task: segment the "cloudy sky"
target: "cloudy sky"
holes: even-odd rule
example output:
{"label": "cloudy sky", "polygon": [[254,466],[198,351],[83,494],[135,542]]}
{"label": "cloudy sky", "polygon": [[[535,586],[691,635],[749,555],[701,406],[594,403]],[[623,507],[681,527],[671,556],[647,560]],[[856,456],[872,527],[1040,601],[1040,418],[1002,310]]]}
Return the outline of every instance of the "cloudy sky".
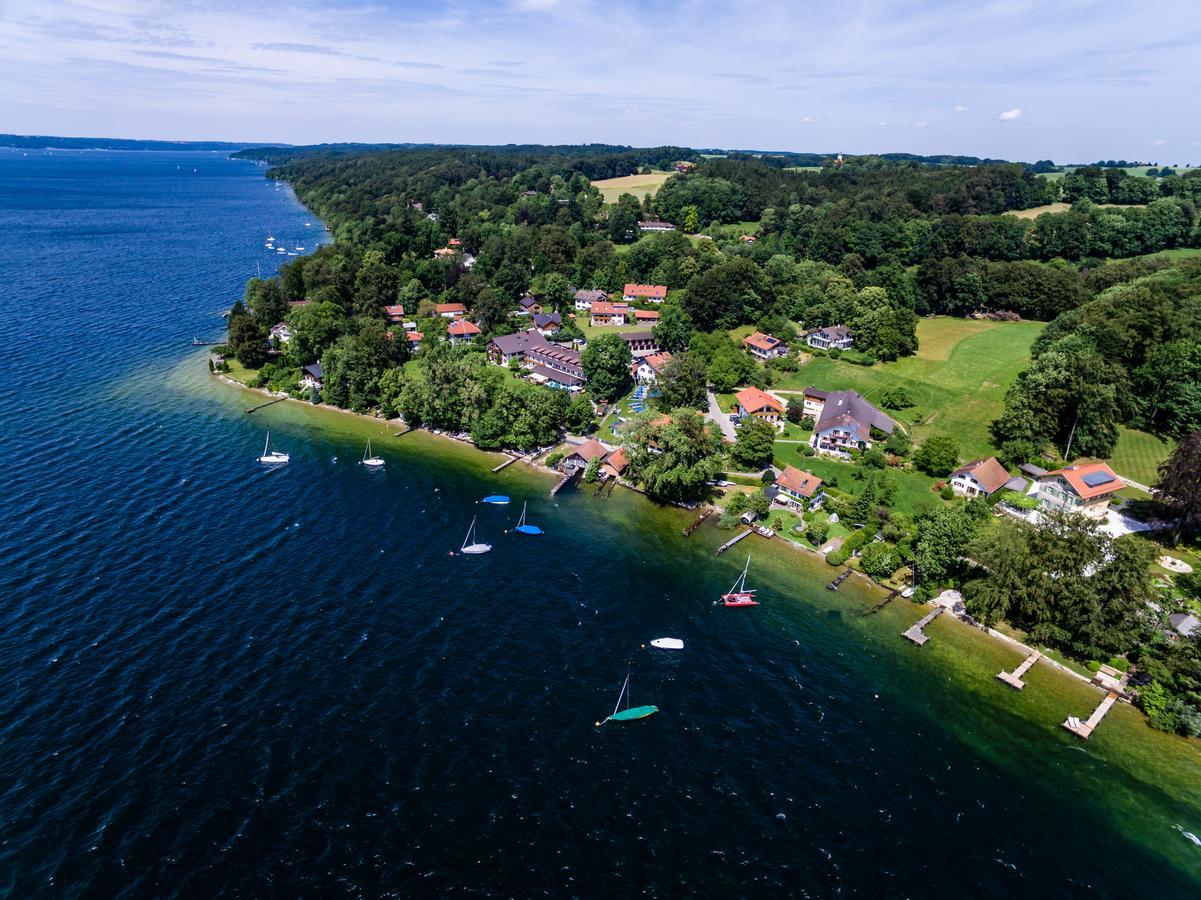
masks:
{"label": "cloudy sky", "polygon": [[676,2],[665,0],[477,0],[405,2],[363,0],[252,2],[237,0],[0,0],[0,131],[62,135],[227,140],[614,143],[832,152],[943,152],[1068,162],[1121,157],[1178,164],[1200,161],[1201,1],[1119,3],[1108,0],[875,0]]}

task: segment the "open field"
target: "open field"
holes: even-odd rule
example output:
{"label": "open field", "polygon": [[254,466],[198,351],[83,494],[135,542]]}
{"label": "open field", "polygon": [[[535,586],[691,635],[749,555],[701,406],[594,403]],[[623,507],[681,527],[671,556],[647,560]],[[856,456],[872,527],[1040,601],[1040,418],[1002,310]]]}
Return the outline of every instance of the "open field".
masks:
{"label": "open field", "polygon": [[[825,485],[855,496],[861,493],[865,482],[860,478],[865,472],[858,464],[825,457],[804,457],[802,450],[802,444],[776,443],[772,462],[781,469],[786,465],[791,465],[811,473],[822,479]],[[937,480],[917,471],[886,469],[888,476],[896,485],[895,509],[900,512],[915,514],[944,502],[932,489]]]}
{"label": "open field", "polygon": [[918,324],[919,352],[915,356],[866,368],[826,357],[815,358],[774,388],[778,390],[800,390],[809,385],[828,390],[854,389],[874,402],[885,388],[895,385],[906,387],[916,406],[895,414],[918,443],[935,434],[949,434],[958,441],[964,460],[993,453],[988,425],[1002,411],[1005,389],[1029,362],[1029,348],[1044,326],[1036,322],[1008,323],[941,317],[921,319]]}
{"label": "open field", "polygon": [[628,193],[640,199],[647,193],[654,195],[666,180],[676,173],[672,172],[657,172],[649,174],[639,174],[595,181],[590,183],[602,192],[605,203],[614,204],[622,194]]}
{"label": "open field", "polygon": [[586,339],[590,340],[594,337],[605,334],[617,334],[644,331],[649,331],[653,328],[653,324],[635,323],[619,326],[601,326],[595,327],[590,324],[590,318],[587,312],[576,311],[575,325],[582,331]]}
{"label": "open field", "polygon": [[1108,461],[1112,469],[1119,474],[1145,485],[1152,486],[1157,479],[1157,470],[1160,463],[1169,456],[1176,445],[1173,441],[1122,426],[1119,429],[1119,439],[1114,452]]}
{"label": "open field", "polygon": [[[1070,210],[1071,204],[1062,202],[1058,202],[1024,210],[1012,211],[1006,213],[1022,219],[1033,219],[1045,213],[1061,213]],[[1095,204],[1099,208],[1130,208],[1135,204]]]}
{"label": "open field", "polygon": [[[1076,166],[1064,166],[1064,172],[1046,173],[1040,173],[1039,176],[1050,180],[1058,180],[1080,168]],[[1128,175],[1137,176],[1145,176],[1149,166],[1135,166],[1133,167],[1125,167],[1124,170]],[[1190,170],[1185,167],[1172,167],[1178,173],[1183,173]],[[1162,164],[1154,168],[1162,168]],[[1170,163],[1166,164],[1171,167]]]}
{"label": "open field", "polygon": [[782,170],[792,172],[821,172],[821,166],[795,166],[793,167],[786,167]]}

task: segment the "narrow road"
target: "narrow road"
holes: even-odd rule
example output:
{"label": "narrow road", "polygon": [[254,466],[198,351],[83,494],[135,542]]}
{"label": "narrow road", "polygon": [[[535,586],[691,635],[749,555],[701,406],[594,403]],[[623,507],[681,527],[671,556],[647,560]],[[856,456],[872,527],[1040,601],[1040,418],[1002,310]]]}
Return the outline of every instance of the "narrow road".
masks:
{"label": "narrow road", "polygon": [[736,440],[736,430],[728,415],[722,412],[714,392],[708,390],[708,411],[705,417],[717,425],[726,439],[732,442]]}

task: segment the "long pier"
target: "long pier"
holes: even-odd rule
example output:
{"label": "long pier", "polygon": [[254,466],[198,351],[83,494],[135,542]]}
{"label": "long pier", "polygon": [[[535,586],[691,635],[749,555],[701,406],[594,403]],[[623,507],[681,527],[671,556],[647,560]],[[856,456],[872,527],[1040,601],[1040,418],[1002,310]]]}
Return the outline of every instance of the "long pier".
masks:
{"label": "long pier", "polygon": [[551,490],[551,496],[555,496],[559,491],[574,479],[578,478],[583,470],[575,469],[564,474]]}
{"label": "long pier", "polygon": [[1041,651],[1037,651],[1027,656],[1019,666],[1012,672],[1001,671],[996,676],[998,679],[1019,691],[1025,687],[1025,683],[1022,679],[1022,676],[1033,667],[1042,656]]}
{"label": "long pier", "polygon": [[283,397],[278,397],[245,410],[246,414],[251,414],[256,411],[283,401],[289,399],[286,395]]}
{"label": "long pier", "polygon": [[852,570],[848,568],[841,573],[833,580],[827,584],[827,589],[833,591],[837,591],[842,582],[851,576]]}
{"label": "long pier", "polygon": [[908,629],[901,635],[919,646],[920,646],[929,640],[929,636],[924,633],[924,628],[940,615],[946,611],[944,607],[940,606],[929,613]]}
{"label": "long pier", "polygon": [[510,456],[506,456],[506,458],[503,462],[492,468],[492,473],[496,473],[517,461],[520,457]]}
{"label": "long pier", "polygon": [[717,548],[714,555],[720,555],[732,547],[741,540],[753,533],[753,528],[748,528]]}
{"label": "long pier", "polygon": [[1072,732],[1082,739],[1087,740],[1118,699],[1118,694],[1111,691],[1101,702],[1087,721],[1081,722],[1077,717],[1069,716],[1062,724],[1064,728]]}

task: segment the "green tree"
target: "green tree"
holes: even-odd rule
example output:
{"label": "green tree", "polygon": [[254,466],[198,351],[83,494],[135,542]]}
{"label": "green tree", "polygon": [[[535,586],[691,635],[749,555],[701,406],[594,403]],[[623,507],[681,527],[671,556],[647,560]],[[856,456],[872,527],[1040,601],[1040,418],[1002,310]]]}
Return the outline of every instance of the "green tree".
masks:
{"label": "green tree", "polygon": [[690,234],[695,234],[700,228],[700,217],[696,205],[692,204],[683,208],[682,228],[685,233]]}
{"label": "green tree", "polygon": [[288,310],[287,302],[283,295],[278,279],[263,280],[256,278],[248,280],[243,300],[255,320],[260,326],[267,329],[283,320]]}
{"label": "green tree", "polygon": [[740,351],[729,339],[725,339],[715,352],[707,368],[707,376],[717,392],[728,393],[741,385],[747,383],[755,371],[755,364],[748,356]]}
{"label": "green tree", "polygon": [[888,409],[895,410],[900,410],[911,407],[914,405],[911,395],[905,387],[898,385],[894,385],[884,390],[881,395],[880,400],[882,406]]}
{"label": "green tree", "polygon": [[886,541],[871,541],[862,551],[860,557],[860,569],[873,578],[882,579],[889,577],[899,567],[899,562],[893,549]]}
{"label": "green tree", "polygon": [[968,509],[968,505],[959,504],[936,507],[918,522],[918,536],[914,551],[914,566],[917,578],[923,583],[934,585],[943,583],[945,579],[960,568],[960,558],[979,530],[980,518]]}
{"label": "green tree", "polygon": [[248,368],[257,369],[267,361],[268,353],[265,330],[249,315],[231,313],[228,324],[227,344],[240,364]]}
{"label": "green tree", "polygon": [[365,252],[354,281],[354,305],[356,313],[372,315],[378,314],[383,306],[392,304],[399,290],[399,282],[397,270],[387,263],[382,252],[377,250],[370,250]]}
{"label": "green tree", "polygon": [[737,429],[737,437],[729,452],[734,463],[748,470],[766,465],[772,460],[776,431],[773,425],[761,419],[751,417],[740,424]]}
{"label": "green tree", "polygon": [[301,366],[317,360],[338,337],[346,321],[341,308],[335,304],[327,301],[308,303],[289,311],[285,319],[292,334],[288,347],[288,353],[294,365]]}
{"label": "green tree", "polygon": [[615,334],[603,334],[589,341],[581,354],[581,365],[587,379],[589,392],[599,400],[609,402],[628,391],[631,380],[630,369],[632,355],[626,342]]}
{"label": "green tree", "polygon": [[714,479],[721,466],[721,438],[696,411],[687,409],[672,410],[669,421],[653,425],[651,416],[645,416],[636,421],[623,442],[630,462],[630,471],[650,496],[672,501],[692,500],[704,497],[709,491],[708,482]]}
{"label": "green tree", "polygon": [[1159,467],[1159,476],[1154,488],[1155,497],[1167,507],[1176,522],[1173,542],[1177,544],[1184,533],[1196,534],[1201,526],[1201,431],[1194,431],[1179,443],[1168,458]]}
{"label": "green tree", "polygon": [[668,409],[683,407],[702,409],[707,408],[707,380],[705,362],[699,356],[688,352],[684,352],[673,356],[662,369],[655,383],[659,394],[655,401],[661,408]]}
{"label": "green tree", "polygon": [[943,435],[939,435],[928,439],[919,447],[914,456],[914,464],[921,470],[930,475],[940,477],[948,475],[957,467],[960,454],[958,445],[953,438]]}
{"label": "green tree", "polygon": [[680,305],[669,302],[662,307],[660,319],[651,330],[657,345],[664,350],[674,353],[680,353],[687,349],[695,329],[691,319]]}

